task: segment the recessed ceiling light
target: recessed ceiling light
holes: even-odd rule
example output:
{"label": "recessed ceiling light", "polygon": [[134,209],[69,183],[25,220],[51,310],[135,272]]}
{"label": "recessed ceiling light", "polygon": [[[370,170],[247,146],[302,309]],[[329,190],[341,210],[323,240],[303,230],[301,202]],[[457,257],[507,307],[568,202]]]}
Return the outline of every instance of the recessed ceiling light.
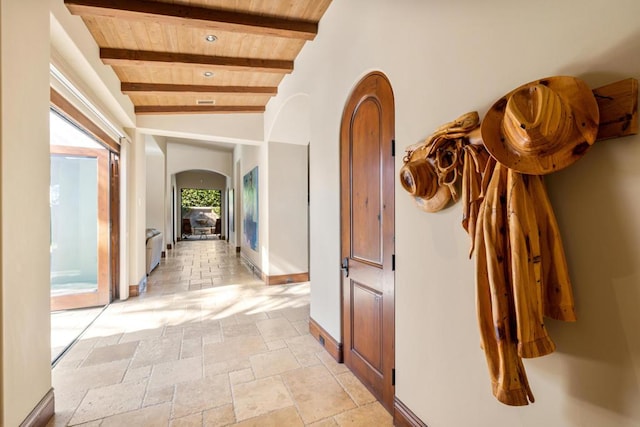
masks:
{"label": "recessed ceiling light", "polygon": [[204,77],[211,77],[215,74],[211,71],[206,71],[203,73]]}
{"label": "recessed ceiling light", "polygon": [[206,36],[205,39],[208,42],[215,42],[217,39],[218,38],[214,35],[210,34]]}

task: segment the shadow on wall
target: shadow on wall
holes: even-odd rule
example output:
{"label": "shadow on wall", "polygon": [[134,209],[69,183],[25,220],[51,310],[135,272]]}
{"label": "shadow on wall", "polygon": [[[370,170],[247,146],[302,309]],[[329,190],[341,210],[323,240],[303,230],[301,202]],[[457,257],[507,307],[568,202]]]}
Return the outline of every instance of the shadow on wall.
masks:
{"label": "shadow on wall", "polygon": [[[558,347],[557,352],[570,357],[562,359],[564,366],[554,375],[558,380],[567,382],[567,392],[574,397],[634,419],[640,419],[639,366],[633,366],[640,362],[640,336],[636,331],[640,322],[640,274],[637,261],[640,237],[640,225],[634,231],[626,227],[638,222],[631,215],[633,211],[629,206],[635,204],[636,212],[640,207],[640,202],[629,200],[622,187],[640,179],[640,171],[619,170],[620,157],[633,154],[628,148],[629,143],[639,144],[637,138],[629,138],[598,143],[580,162],[548,179],[550,193],[562,233],[575,295],[578,319],[574,325],[549,320],[547,326]],[[640,150],[634,149],[637,160]]]}
{"label": "shadow on wall", "polygon": [[[566,392],[571,397],[619,415],[621,422],[640,421],[640,315],[640,223],[637,218],[640,214],[640,134],[618,139],[597,142],[579,162],[564,170],[548,176],[546,181],[562,235],[574,291],[578,321],[572,324],[550,320],[545,322],[557,346],[556,354],[546,363],[542,359],[530,362],[539,373],[555,382],[565,383]],[[593,88],[631,77],[639,79],[640,57],[636,54],[640,49],[640,32],[636,32],[623,42],[583,64],[575,63],[559,71],[558,75],[572,75],[582,78]],[[567,415],[575,418],[576,425],[588,422],[580,411],[566,411]]]}

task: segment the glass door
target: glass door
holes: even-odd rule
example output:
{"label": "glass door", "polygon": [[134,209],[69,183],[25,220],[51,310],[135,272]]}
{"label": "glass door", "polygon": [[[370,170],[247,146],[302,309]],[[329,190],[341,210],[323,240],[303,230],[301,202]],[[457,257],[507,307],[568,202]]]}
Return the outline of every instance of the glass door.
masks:
{"label": "glass door", "polygon": [[109,152],[83,132],[57,115],[52,113],[51,177],[50,190],[51,224],[50,248],[51,258],[51,311],[106,305],[110,301],[109,212]]}

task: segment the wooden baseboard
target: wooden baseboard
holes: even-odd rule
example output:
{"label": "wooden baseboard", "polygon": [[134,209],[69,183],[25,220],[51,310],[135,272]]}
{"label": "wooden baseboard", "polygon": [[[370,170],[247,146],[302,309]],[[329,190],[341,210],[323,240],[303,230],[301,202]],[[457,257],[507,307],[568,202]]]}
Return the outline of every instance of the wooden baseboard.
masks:
{"label": "wooden baseboard", "polygon": [[309,332],[325,349],[338,363],[343,363],[343,349],[342,344],[337,341],[328,333],[314,320],[311,317],[309,320]]}
{"label": "wooden baseboard", "polygon": [[170,250],[172,249],[172,245],[171,244],[167,244],[167,249]]}
{"label": "wooden baseboard", "polygon": [[136,285],[130,285],[129,288],[129,297],[136,297],[140,295],[142,293],[146,291],[147,282],[147,278],[146,276]]}
{"label": "wooden baseboard", "polygon": [[55,411],[55,400],[53,387],[51,388],[37,405],[20,425],[20,427],[44,427],[53,416]]}
{"label": "wooden baseboard", "polygon": [[265,284],[269,285],[277,285],[295,283],[305,282],[309,281],[309,272],[303,273],[285,275],[271,276],[266,276]]}
{"label": "wooden baseboard", "polygon": [[241,252],[241,248],[242,247],[238,246],[236,248],[236,253],[240,254],[239,253]]}
{"label": "wooden baseboard", "polygon": [[425,423],[418,417],[401,401],[396,397],[394,397],[394,426],[401,427],[427,427],[427,424]]}
{"label": "wooden baseboard", "polygon": [[166,258],[166,253],[167,252],[163,251],[161,253],[161,258]]}

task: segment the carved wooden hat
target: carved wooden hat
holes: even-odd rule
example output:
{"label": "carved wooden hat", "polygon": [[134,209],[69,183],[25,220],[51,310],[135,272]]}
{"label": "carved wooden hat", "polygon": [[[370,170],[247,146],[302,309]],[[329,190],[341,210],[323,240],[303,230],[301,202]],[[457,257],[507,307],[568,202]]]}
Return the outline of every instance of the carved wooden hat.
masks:
{"label": "carved wooden hat", "polygon": [[419,208],[426,212],[436,212],[443,209],[447,205],[451,198],[451,191],[447,185],[440,185],[437,173],[433,164],[427,158],[420,158],[416,154],[423,150],[422,148],[413,154],[411,159],[407,159],[400,171],[400,180],[403,188],[413,196],[415,201]]}
{"label": "carved wooden hat", "polygon": [[515,89],[496,102],[487,113],[481,125],[482,138],[486,148],[497,161],[513,170],[527,174],[542,175],[563,169],[578,160],[596,140],[599,122],[599,114],[597,102],[591,90],[584,81],[574,77],[558,76],[530,82]]}

